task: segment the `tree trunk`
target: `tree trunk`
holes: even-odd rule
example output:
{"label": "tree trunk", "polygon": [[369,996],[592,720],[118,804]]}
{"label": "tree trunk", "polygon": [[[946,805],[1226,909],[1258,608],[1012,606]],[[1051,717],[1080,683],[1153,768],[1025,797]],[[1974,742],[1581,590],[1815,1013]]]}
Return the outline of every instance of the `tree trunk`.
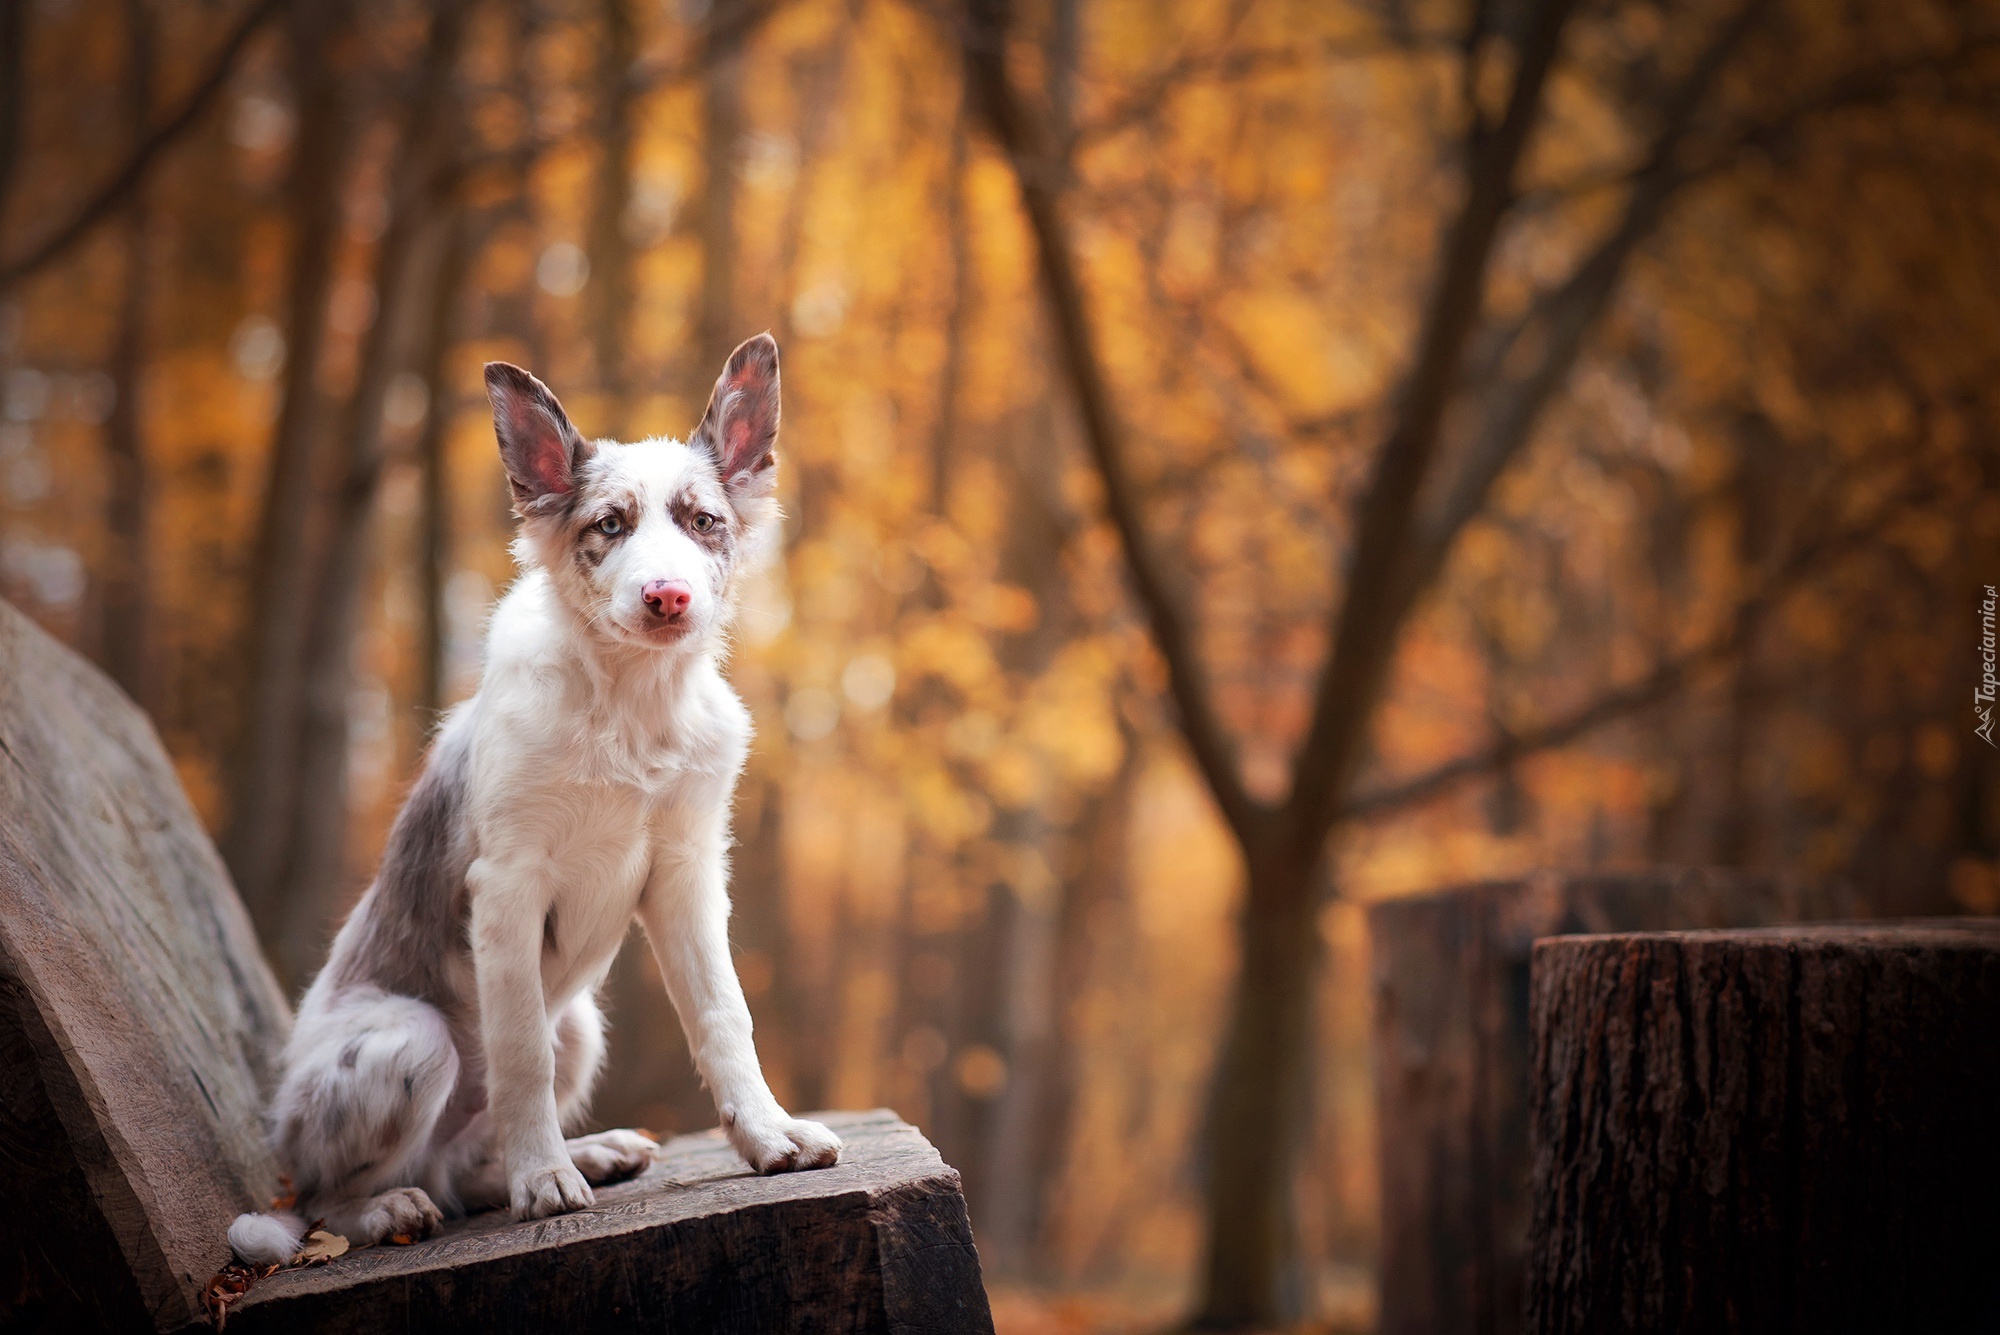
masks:
{"label": "tree trunk", "polygon": [[474,247],[467,211],[461,206],[452,209],[446,225],[440,269],[416,370],[427,388],[428,408],[416,451],[421,477],[421,529],[418,577],[422,615],[418,709],[426,732],[447,704],[450,689],[449,634],[447,596],[451,565],[449,440],[457,396],[450,378],[450,354],[457,336],[457,313]]}
{"label": "tree trunk", "polygon": [[605,434],[622,439],[629,430],[630,378],[626,355],[626,336],[632,305],[631,252],[624,226],[632,192],[633,142],[632,109],[634,98],[631,74],[638,46],[631,0],[601,0],[598,80],[601,100],[598,119],[599,158],[589,230],[590,283],[586,292],[598,387],[606,400],[602,408]]}
{"label": "tree trunk", "polygon": [[222,849],[235,882],[263,937],[270,940],[280,929],[283,861],[296,798],[297,751],[304,684],[304,644],[317,563],[322,400],[316,383],[341,224],[340,198],[354,137],[338,59],[350,36],[351,7],[343,0],[291,10],[291,45],[299,112],[292,170],[292,253],[288,300],[285,388],[273,439],[251,572],[250,616],[241,657],[247,670],[244,712],[232,761],[231,801]]}
{"label": "tree trunk", "polygon": [[1126,899],[1128,847],[1133,800],[1141,770],[1141,751],[1129,728],[1120,726],[1127,752],[1104,793],[1090,804],[1080,825],[1075,867],[1063,882],[1050,987],[1052,1022],[1030,1159],[1027,1209],[1035,1270],[1052,1275],[1056,1270],[1051,1208],[1068,1164],[1068,1152],[1083,1080],[1083,1008],[1094,965],[1103,952],[1098,945],[1104,915]]}
{"label": "tree trunk", "polygon": [[[143,708],[153,705],[151,612],[149,593],[149,493],[143,436],[141,386],[145,365],[150,266],[147,252],[150,216],[146,186],[136,186],[125,211],[125,269],[118,330],[111,358],[111,377],[117,394],[105,429],[110,468],[106,525],[109,548],[98,607],[101,660],[111,676]],[[149,132],[156,59],[155,21],[147,0],[128,0],[125,6],[128,29],[127,116],[134,147],[143,143]]]}
{"label": "tree trunk", "polygon": [[714,0],[708,19],[703,86],[703,193],[700,221],[703,262],[696,343],[700,361],[688,374],[697,412],[714,377],[737,342],[735,320],[737,145],[744,131],[741,92],[742,61],[734,12],[750,0]]}
{"label": "tree trunk", "polygon": [[1270,857],[1250,861],[1248,892],[1239,927],[1243,950],[1234,1002],[1214,1080],[1204,1159],[1209,1220],[1202,1306],[1193,1323],[1199,1328],[1230,1329],[1282,1323],[1302,1314],[1306,1291],[1299,1265],[1290,1172],[1306,1106],[1312,997],[1321,950],[1316,919],[1318,864]]}
{"label": "tree trunk", "polygon": [[1381,1335],[1508,1335],[1519,1330],[1529,1215],[1529,956],[1535,938],[1582,932],[1755,926],[1853,916],[1857,906],[1849,891],[1739,873],[1665,869],[1640,873],[1575,876],[1551,872],[1388,901],[1369,909],[1382,1206]]}
{"label": "tree trunk", "polygon": [[1758,1334],[2000,1330],[2000,1227],[1993,1209],[2000,1171],[2000,922],[1942,919],[1933,923],[1562,938],[1537,944],[1532,964],[1534,1218],[1527,1279],[1526,1328],[1534,1332],[1746,1331]]}
{"label": "tree trunk", "polygon": [[451,208],[447,169],[457,148],[454,79],[464,24],[460,0],[437,5],[421,71],[422,93],[406,121],[390,190],[389,217],[373,274],[381,310],[365,341],[355,388],[343,418],[341,470],[331,509],[329,534],[308,620],[292,820],[279,864],[285,901],[274,953],[281,974],[295,981],[306,976],[325,948],[328,926],[346,880],[349,727],[355,642],[363,619],[361,601],[372,567],[370,553],[375,506],[384,465],[383,417],[393,376],[406,359],[413,320],[428,318],[445,275],[441,261],[448,230],[439,208]]}
{"label": "tree trunk", "polygon": [[0,226],[4,226],[16,170],[20,160],[26,104],[26,51],[31,5],[29,0],[0,0]]}

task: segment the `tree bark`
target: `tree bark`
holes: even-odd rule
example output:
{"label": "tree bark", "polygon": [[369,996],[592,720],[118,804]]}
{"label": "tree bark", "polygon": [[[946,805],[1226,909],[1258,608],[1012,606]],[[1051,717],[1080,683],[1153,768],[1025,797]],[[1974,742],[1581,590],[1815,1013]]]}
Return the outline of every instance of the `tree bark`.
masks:
{"label": "tree bark", "polygon": [[1532,963],[1534,1216],[1527,1281],[1526,1326],[1530,1332],[1673,1331],[1813,1332],[1960,1331],[2000,1329],[2000,1229],[1992,1205],[2000,1190],[2000,922],[1940,920],[1907,924],[1561,938],[1537,944]]}
{"label": "tree bark", "polygon": [[224,1232],[235,1213],[267,1202],[279,1179],[261,1120],[290,1021],[282,995],[258,952],[249,922],[149,720],[101,673],[0,600],[0,1162],[13,1202],[0,1216],[0,1328],[10,1331],[153,1330],[197,1319],[199,1286],[229,1255]]}
{"label": "tree bark", "polygon": [[1382,902],[1369,909],[1382,1206],[1381,1335],[1508,1335],[1519,1330],[1529,1215],[1529,955],[1535,938],[1582,932],[1754,926],[1854,916],[1854,895],[1838,886],[1810,886],[1773,877],[1699,869],[1580,876],[1549,872]]}
{"label": "tree bark", "polygon": [[631,0],[601,0],[598,81],[600,88],[598,165],[588,238],[591,280],[586,292],[598,387],[604,397],[604,431],[621,439],[629,429],[630,377],[626,354],[626,335],[632,307],[631,248],[626,238],[625,221],[632,193],[634,84],[631,77],[638,46]]}
{"label": "tree bark", "polygon": [[1076,829],[1074,866],[1062,882],[1050,983],[1051,1024],[1027,1162],[1024,1211],[1034,1270],[1053,1276],[1056,1268],[1050,1212],[1066,1169],[1079,1092],[1083,1086],[1083,1004],[1101,951],[1097,948],[1103,915],[1127,897],[1127,852],[1133,799],[1140,773],[1141,751],[1131,730],[1120,728],[1126,748],[1125,758],[1102,794],[1089,803]]}
{"label": "tree bark", "polygon": [[272,442],[251,573],[250,616],[241,657],[246,669],[244,713],[232,759],[231,798],[222,848],[233,879],[266,940],[280,932],[284,852],[296,800],[297,751],[304,686],[304,643],[324,519],[319,502],[322,397],[316,384],[342,216],[339,203],[353,147],[353,131],[340,64],[351,37],[352,10],[348,0],[299,7],[291,13],[292,64],[299,109],[291,182],[292,257],[288,293],[285,387]]}
{"label": "tree bark", "polygon": [[406,120],[390,189],[389,220],[377,255],[374,278],[381,310],[364,343],[355,389],[342,421],[340,471],[332,501],[328,538],[306,626],[304,684],[298,727],[296,797],[279,867],[285,903],[274,951],[281,974],[295,981],[306,976],[325,948],[328,924],[346,879],[349,726],[355,644],[362,621],[361,600],[371,570],[370,539],[384,462],[383,416],[392,379],[406,360],[413,320],[428,317],[445,276],[441,260],[448,229],[440,208],[452,208],[448,175],[456,146],[455,75],[464,24],[462,0],[443,0],[435,9],[420,74],[422,91]]}
{"label": "tree bark", "polygon": [[445,707],[450,688],[448,592],[451,557],[451,527],[449,439],[457,396],[450,378],[450,355],[458,334],[457,314],[474,249],[470,220],[463,206],[453,208],[447,221],[438,277],[416,372],[426,384],[429,405],[416,451],[421,477],[421,532],[418,571],[422,617],[418,710],[427,730]]}
{"label": "tree bark", "polygon": [[[147,252],[150,224],[147,191],[137,186],[126,207],[124,284],[110,372],[116,398],[106,425],[106,445],[110,466],[106,526],[110,549],[99,601],[100,654],[108,673],[142,708],[152,705],[152,622],[148,586],[150,502],[144,444],[141,387],[145,366],[150,264]],[[125,6],[128,30],[127,115],[135,145],[142,144],[149,128],[157,59],[155,21],[147,0],[128,0]]]}
{"label": "tree bark", "polygon": [[740,20],[736,12],[751,0],[713,0],[705,36],[703,91],[703,196],[699,223],[703,256],[696,343],[700,362],[690,370],[689,386],[699,406],[713,378],[738,340],[735,328],[737,241],[735,214],[737,195],[737,148],[744,131],[740,88],[742,71]]}
{"label": "tree bark", "polygon": [[15,174],[20,159],[26,104],[26,48],[29,29],[30,0],[0,0],[0,227],[4,227]]}
{"label": "tree bark", "polygon": [[1321,953],[1317,920],[1319,861],[1272,860],[1251,863],[1245,902],[1239,921],[1242,955],[1228,1023],[1213,1081],[1204,1161],[1208,1214],[1204,1301],[1194,1323],[1197,1328],[1232,1329],[1283,1322],[1302,1314],[1307,1291],[1298,1260],[1291,1182],[1292,1156],[1304,1122],[1312,997]]}

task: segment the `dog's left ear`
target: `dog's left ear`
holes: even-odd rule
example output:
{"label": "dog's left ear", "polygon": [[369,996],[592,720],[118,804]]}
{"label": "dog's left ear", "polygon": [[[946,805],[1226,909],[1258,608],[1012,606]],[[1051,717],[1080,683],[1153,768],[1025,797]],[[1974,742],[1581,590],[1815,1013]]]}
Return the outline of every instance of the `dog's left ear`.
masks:
{"label": "dog's left ear", "polygon": [[730,355],[717,381],[704,416],[689,443],[712,457],[731,498],[746,499],[768,495],[775,485],[776,461],[774,450],[780,422],[780,376],[777,344],[768,332],[747,339]]}

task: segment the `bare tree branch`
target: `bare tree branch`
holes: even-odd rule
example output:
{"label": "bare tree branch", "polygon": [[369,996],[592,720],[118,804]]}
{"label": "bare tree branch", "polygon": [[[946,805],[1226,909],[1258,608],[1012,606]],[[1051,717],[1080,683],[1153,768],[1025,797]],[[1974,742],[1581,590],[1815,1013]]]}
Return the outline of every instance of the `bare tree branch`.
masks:
{"label": "bare tree branch", "polygon": [[1514,173],[1542,109],[1542,95],[1573,1],[1547,0],[1537,10],[1519,51],[1518,67],[1505,111],[1496,127],[1477,120],[1469,129],[1467,196],[1446,240],[1442,269],[1425,315],[1416,358],[1402,393],[1396,420],[1357,508],[1357,530],[1310,725],[1296,756],[1294,789],[1284,808],[1286,838],[1295,857],[1309,858],[1326,835],[1340,791],[1360,754],[1363,735],[1412,598],[1407,570],[1419,494],[1429,472],[1466,349],[1483,307],[1488,262],[1502,223],[1515,199]]}
{"label": "bare tree branch", "polygon": [[1799,542],[1788,555],[1771,566],[1752,591],[1738,602],[1726,626],[1693,648],[1665,660],[1639,680],[1612,689],[1555,720],[1527,730],[1507,733],[1484,747],[1408,778],[1357,794],[1342,803],[1340,819],[1383,816],[1441,795],[1457,784],[1491,774],[1532,755],[1566,746],[1598,729],[1663,701],[1682,689],[1704,667],[1724,662],[1742,650],[1754,626],[1810,574],[1825,574],[1830,564],[1867,547],[1898,508],[1924,500],[1922,490],[1906,485],[1883,499],[1867,515],[1813,541]]}
{"label": "bare tree branch", "polygon": [[1127,469],[1122,426],[1115,415],[1087,311],[1087,301],[1060,213],[1052,168],[1004,67],[1005,0],[973,0],[963,34],[966,77],[973,100],[1012,167],[1030,228],[1036,239],[1040,275],[1084,429],[1086,444],[1104,490],[1107,509],[1125,554],[1134,589],[1166,668],[1181,732],[1227,823],[1247,846],[1260,837],[1270,814],[1243,786],[1234,743],[1215,712],[1206,670],[1179,597],[1146,531],[1139,492]]}
{"label": "bare tree branch", "polygon": [[[1925,79],[1962,68],[1975,56],[2000,48],[2000,36],[1982,35],[1968,38],[1951,50],[1900,60],[1850,72],[1761,119],[1738,126],[1708,145],[1698,161],[1680,165],[1677,190],[1728,170],[1757,150],[1771,147],[1812,118],[1840,111],[1881,104],[1917,90],[1929,93],[1935,101],[1953,101],[1924,87]],[[1519,208],[1523,215],[1608,190],[1637,189],[1655,168],[1657,151],[1650,151],[1639,166],[1592,171],[1524,195]],[[1553,309],[1571,296],[1566,284],[1543,291],[1520,318],[1505,329],[1494,331],[1473,354],[1474,366],[1468,377],[1475,385],[1490,380],[1525,333],[1550,319]]]}
{"label": "bare tree branch", "polygon": [[1501,736],[1486,747],[1436,766],[1412,778],[1356,794],[1343,803],[1338,814],[1342,820],[1387,815],[1438,796],[1460,783],[1489,775],[1533,754],[1560,748],[1603,726],[1640,711],[1673,695],[1702,667],[1732,657],[1738,646],[1737,625],[1728,632],[1660,665],[1640,680],[1609,692],[1553,722],[1521,732]]}
{"label": "bare tree branch", "polygon": [[1570,373],[1585,338],[1618,285],[1631,254],[1661,223],[1672,198],[1690,177],[1676,165],[1696,114],[1715,78],[1763,12],[1768,0],[1748,0],[1708,45],[1693,70],[1676,89],[1617,226],[1541,306],[1541,356],[1532,370],[1493,391],[1494,406],[1438,507],[1421,526],[1414,560],[1406,573],[1412,600],[1436,577],[1463,527],[1484,507],[1494,484],[1524,447],[1542,410]]}
{"label": "bare tree branch", "polygon": [[245,47],[262,26],[286,7],[290,0],[257,0],[226,37],[207,73],[186,96],[179,108],[144,139],[124,164],[61,223],[23,255],[0,265],[0,291],[5,291],[24,278],[68,252],[92,230],[115,213],[129,194],[144,180],[163,151],[195,124],[228,82]]}

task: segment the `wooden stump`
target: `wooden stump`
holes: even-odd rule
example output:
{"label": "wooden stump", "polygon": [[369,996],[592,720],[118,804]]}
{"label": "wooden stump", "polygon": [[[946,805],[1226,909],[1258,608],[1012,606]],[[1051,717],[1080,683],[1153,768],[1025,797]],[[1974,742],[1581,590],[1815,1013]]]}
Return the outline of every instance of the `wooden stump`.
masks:
{"label": "wooden stump", "polygon": [[1369,910],[1383,1220],[1380,1327],[1384,1335],[1508,1335],[1519,1330],[1529,1211],[1529,958],[1535,938],[1567,933],[1761,925],[1854,916],[1854,900],[1844,889],[1711,869],[1662,869],[1635,873],[1568,875],[1549,872],[1379,903]]}
{"label": "wooden stump", "polygon": [[1527,1326],[1533,1333],[1739,1331],[1765,1335],[2000,1330],[2000,921],[1944,920],[1927,923],[1566,938],[1537,943],[1533,966],[1535,1208],[1528,1269]]}
{"label": "wooden stump", "polygon": [[[9,1203],[0,1212],[0,1331],[198,1331],[203,1287],[230,1258],[225,1229],[238,1211],[265,1206],[279,1183],[259,1117],[290,1019],[231,885],[146,718],[95,670],[0,601],[0,1161]],[[231,1331],[636,1331],[991,1332],[991,1320],[957,1176],[914,1129],[882,1112],[820,1114],[847,1139],[839,1166],[757,1179],[717,1135],[681,1138],[641,1180],[601,1189],[592,1210],[517,1226],[500,1214],[477,1217],[415,1247],[370,1249],[264,1280],[229,1308]]]}
{"label": "wooden stump", "polygon": [[236,1212],[267,1202],[278,1181],[259,1118],[290,1017],[235,893],[148,720],[109,680],[0,601],[0,1160],[11,1202],[0,1214],[0,1328],[63,1330],[167,1328],[197,1317],[199,1289],[229,1256],[224,1231]]}
{"label": "wooden stump", "polygon": [[716,1132],[676,1138],[649,1171],[634,1182],[599,1188],[593,1209],[519,1225],[500,1215],[477,1216],[415,1246],[370,1248],[319,1267],[284,1271],[258,1284],[226,1318],[229,1331],[310,1335],[360,1335],[383,1330],[535,1335],[552,1331],[623,1332],[989,1332],[993,1329],[957,1175],[915,1129],[881,1111],[819,1114],[846,1142],[841,1164],[822,1170],[757,1178]]}

